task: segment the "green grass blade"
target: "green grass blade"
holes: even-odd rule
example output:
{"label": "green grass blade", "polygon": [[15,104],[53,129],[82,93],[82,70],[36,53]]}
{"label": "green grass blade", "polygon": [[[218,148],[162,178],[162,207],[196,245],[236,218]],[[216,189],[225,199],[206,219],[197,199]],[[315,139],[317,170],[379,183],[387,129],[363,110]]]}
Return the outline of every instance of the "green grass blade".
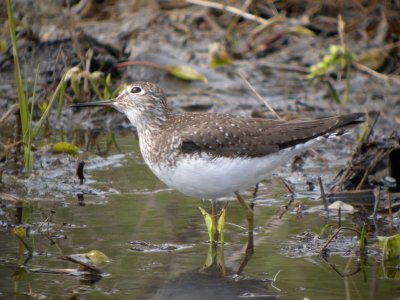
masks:
{"label": "green grass blade", "polygon": [[200,207],[198,207],[202,214],[204,218],[206,225],[208,231],[209,237],[210,242],[214,242],[214,238],[216,231],[216,225],[214,222],[214,221],[213,217],[202,208]]}
{"label": "green grass blade", "polygon": [[333,101],[337,104],[340,104],[340,101],[337,93],[335,89],[329,80],[326,80],[326,83],[328,87],[329,92]]}
{"label": "green grass blade", "polygon": [[352,62],[355,58],[355,55],[351,53],[352,52],[347,49],[345,49],[344,57],[343,58],[345,62],[346,68],[346,87],[343,95],[342,102],[342,106],[346,106],[349,101],[350,90],[351,84],[350,85],[351,77],[351,70]]}
{"label": "green grass blade", "polygon": [[23,146],[24,161],[24,165],[27,170],[32,170],[33,166],[33,154],[30,148],[26,145]]}
{"label": "green grass blade", "polygon": [[218,220],[217,229],[219,233],[220,237],[220,243],[223,244],[224,244],[224,235],[225,217],[225,213],[226,213],[225,209],[223,209],[220,216]]}
{"label": "green grass blade", "polygon": [[29,129],[28,124],[28,113],[26,99],[24,92],[23,84],[22,79],[20,67],[18,53],[16,38],[15,25],[14,21],[12,8],[11,4],[11,0],[6,1],[7,6],[7,10],[9,23],[10,27],[10,37],[12,44],[13,54],[15,73],[17,88],[19,105],[22,130],[21,135],[23,137],[28,137],[27,133]]}
{"label": "green grass blade", "polygon": [[342,101],[342,106],[346,106],[349,101],[350,90],[350,86],[351,70],[351,66],[349,63],[346,68],[346,86],[343,94]]}
{"label": "green grass blade", "polygon": [[33,167],[34,160],[33,155],[31,148],[32,142],[32,130],[33,119],[32,121],[33,115],[33,111],[35,103],[36,95],[36,90],[38,74],[38,70],[37,69],[36,73],[33,90],[32,99],[30,107],[30,109],[28,127],[29,130],[26,133],[27,136],[24,136],[23,139],[25,142],[23,147],[24,155],[24,165],[27,170],[31,170]]}
{"label": "green grass blade", "polygon": [[111,73],[108,73],[105,80],[104,88],[103,99],[110,99],[111,93],[110,91],[111,87]]}
{"label": "green grass blade", "polygon": [[64,103],[64,93],[67,87],[67,82],[63,81],[61,82],[63,83],[60,90],[58,106],[57,111],[57,118],[59,119],[61,116],[62,111]]}
{"label": "green grass blade", "polygon": [[49,102],[46,109],[39,120],[36,124],[32,131],[32,139],[34,139],[40,131],[41,127],[47,118],[50,112],[50,110],[58,95],[63,85],[64,81],[64,75],[63,77],[60,81]]}
{"label": "green grass blade", "polygon": [[22,134],[24,135],[28,128],[28,115],[22,80],[19,62],[18,52],[16,40],[15,26],[12,9],[11,4],[11,0],[7,0],[7,10],[10,28],[10,36],[12,44],[14,62],[15,72],[17,87],[18,97],[20,109],[21,122],[23,131]]}
{"label": "green grass blade", "polygon": [[364,255],[365,251],[366,243],[366,227],[364,223],[362,230],[360,238],[360,242],[359,244],[360,250],[359,248],[360,252],[360,255]]}
{"label": "green grass blade", "polygon": [[[97,86],[97,84],[90,79],[88,79],[89,82],[91,86],[93,91],[94,91],[96,95],[99,100],[102,99],[102,96]],[[104,98],[103,100],[105,100]]]}
{"label": "green grass blade", "polygon": [[10,28],[10,37],[12,44],[14,64],[14,69],[16,80],[18,97],[20,117],[21,123],[21,135],[23,143],[24,156],[24,160],[25,168],[29,170],[33,167],[33,156],[30,149],[31,140],[32,140],[31,130],[29,117],[28,108],[26,96],[24,90],[19,61],[18,51],[16,39],[15,25],[11,3],[11,0],[7,0],[6,3],[7,7],[7,11]]}
{"label": "green grass blade", "polygon": [[368,122],[364,122],[362,126],[361,133],[357,140],[358,143],[362,142],[366,137],[367,135],[367,133],[369,126]]}

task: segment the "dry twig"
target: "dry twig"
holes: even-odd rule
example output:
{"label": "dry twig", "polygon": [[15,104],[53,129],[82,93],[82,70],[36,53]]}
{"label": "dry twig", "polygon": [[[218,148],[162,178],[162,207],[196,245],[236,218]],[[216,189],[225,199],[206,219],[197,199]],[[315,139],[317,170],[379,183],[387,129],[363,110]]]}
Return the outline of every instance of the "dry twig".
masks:
{"label": "dry twig", "polygon": [[218,3],[213,2],[204,0],[186,0],[187,3],[198,5],[206,7],[211,8],[222,10],[239,16],[244,18],[248,20],[257,22],[266,26],[269,26],[276,23],[282,22],[285,18],[284,16],[280,15],[275,16],[269,19],[268,20],[243,11],[235,7],[225,5]]}
{"label": "dry twig", "polygon": [[319,175],[318,180],[318,181],[320,189],[321,194],[323,201],[324,206],[326,211],[328,211],[328,201],[327,201],[323,185],[321,177]]}
{"label": "dry twig", "polygon": [[19,105],[17,104],[13,104],[3,116],[1,117],[0,122],[0,127],[2,127],[5,122],[9,117],[17,112],[19,108]]}
{"label": "dry twig", "polygon": [[380,73],[364,65],[357,62],[353,62],[352,65],[358,69],[372,76],[385,81],[394,81],[400,83],[400,77],[398,76],[391,76]]}
{"label": "dry twig", "polygon": [[280,178],[282,182],[288,190],[291,195],[290,198],[289,202],[284,206],[284,210],[280,213],[279,219],[281,219],[285,213],[289,210],[290,205],[293,203],[294,199],[294,192],[293,190],[286,181],[282,178]]}
{"label": "dry twig", "polygon": [[237,73],[239,76],[250,90],[254,93],[257,98],[262,101],[265,105],[275,116],[278,120],[282,120],[282,119],[263,97],[259,94],[245,77],[241,71],[237,71]]}

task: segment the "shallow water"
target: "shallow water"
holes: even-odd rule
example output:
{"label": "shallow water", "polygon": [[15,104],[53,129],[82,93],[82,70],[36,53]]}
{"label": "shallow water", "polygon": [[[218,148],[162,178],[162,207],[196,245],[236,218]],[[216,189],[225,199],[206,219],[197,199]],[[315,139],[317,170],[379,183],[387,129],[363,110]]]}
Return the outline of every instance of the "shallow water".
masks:
{"label": "shallow water", "polygon": [[[147,169],[140,156],[136,140],[131,137],[118,137],[118,143],[124,155],[114,167],[92,168],[89,163],[86,170],[87,184],[105,192],[99,196],[84,195],[84,205],[73,196],[66,194],[65,198],[46,197],[31,203],[27,223],[34,229],[29,240],[35,251],[32,259],[26,264],[30,267],[55,268],[74,268],[74,264],[58,259],[62,255],[87,252],[96,249],[106,254],[111,261],[99,267],[104,271],[103,278],[93,283],[86,282],[83,277],[28,272],[17,267],[27,257],[19,254],[20,243],[7,227],[0,227],[0,299],[24,299],[35,294],[39,299],[44,298],[113,299],[226,299],[255,297],[261,299],[278,296],[288,299],[396,299],[400,294],[400,286],[396,280],[384,279],[378,257],[370,257],[364,269],[353,276],[342,277],[320,257],[311,251],[301,251],[308,246],[294,237],[307,231],[318,233],[327,221],[318,206],[322,204],[316,199],[319,191],[307,192],[303,174],[289,174],[288,168],[282,169],[283,175],[293,182],[299,198],[306,206],[313,207],[299,219],[294,212],[288,212],[279,220],[280,207],[288,202],[288,192],[279,180],[273,179],[263,182],[255,210],[255,252],[241,273],[237,273],[245,257],[246,235],[246,222],[239,204],[235,202],[229,204],[226,217],[225,234],[226,245],[216,248],[215,260],[224,264],[224,268],[214,263],[208,268],[204,267],[209,258],[210,246],[203,219],[198,206],[210,210],[209,202],[187,197],[166,187]],[[307,162],[305,168],[306,177],[315,180],[315,173],[329,179],[333,177],[336,164],[340,165],[348,153],[348,149],[329,159],[331,168],[324,167],[320,164]],[[344,273],[347,263],[350,270],[357,270],[357,259],[347,255],[329,257],[329,261]],[[50,223],[44,222],[50,231],[57,234],[53,239],[56,243],[52,244],[44,233],[37,233],[37,223],[45,221],[50,214],[52,219]]]}

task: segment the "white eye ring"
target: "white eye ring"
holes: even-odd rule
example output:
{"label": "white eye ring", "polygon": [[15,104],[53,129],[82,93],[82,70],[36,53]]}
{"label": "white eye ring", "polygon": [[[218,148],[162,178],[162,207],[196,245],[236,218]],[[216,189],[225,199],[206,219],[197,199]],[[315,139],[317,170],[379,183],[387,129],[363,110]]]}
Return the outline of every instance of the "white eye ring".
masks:
{"label": "white eye ring", "polygon": [[136,86],[134,86],[130,91],[130,93],[135,93],[133,94],[140,93],[142,92],[142,89],[140,87]]}

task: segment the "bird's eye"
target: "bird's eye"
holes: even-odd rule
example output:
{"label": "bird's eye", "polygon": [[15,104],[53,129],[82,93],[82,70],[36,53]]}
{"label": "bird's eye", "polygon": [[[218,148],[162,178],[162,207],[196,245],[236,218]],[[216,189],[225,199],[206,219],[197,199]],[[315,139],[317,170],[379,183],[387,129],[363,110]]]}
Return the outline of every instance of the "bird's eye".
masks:
{"label": "bird's eye", "polygon": [[136,86],[132,88],[130,92],[133,93],[140,93],[142,91],[140,87]]}

